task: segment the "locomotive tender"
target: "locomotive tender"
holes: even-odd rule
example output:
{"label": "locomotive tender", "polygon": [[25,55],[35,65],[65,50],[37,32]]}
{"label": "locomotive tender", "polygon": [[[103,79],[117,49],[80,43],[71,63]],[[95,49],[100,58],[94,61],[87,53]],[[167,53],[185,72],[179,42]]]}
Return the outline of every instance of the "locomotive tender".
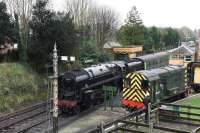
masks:
{"label": "locomotive tender", "polygon": [[164,65],[168,65],[169,56],[168,52],[159,52],[161,53],[151,54],[135,58],[132,59],[126,62],[124,61],[113,61],[101,64],[96,65],[83,69],[70,71],[63,74],[59,76],[58,81],[58,88],[59,86],[58,95],[59,99],[58,103],[58,107],[64,111],[67,112],[76,112],[78,113],[82,108],[86,107],[103,102],[103,97],[104,93],[102,87],[103,89],[103,85],[109,85],[117,87],[119,90],[123,88],[123,77],[128,74],[136,71],[141,70],[152,68],[156,68],[156,67]]}

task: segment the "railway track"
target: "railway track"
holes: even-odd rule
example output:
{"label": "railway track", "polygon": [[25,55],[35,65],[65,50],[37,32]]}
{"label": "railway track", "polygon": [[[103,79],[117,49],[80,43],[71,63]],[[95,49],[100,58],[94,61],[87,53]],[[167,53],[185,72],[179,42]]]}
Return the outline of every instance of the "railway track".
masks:
{"label": "railway track", "polygon": [[[51,119],[49,124],[49,113],[47,107],[47,102],[42,102],[36,104],[17,111],[1,116],[0,117],[0,133],[25,133],[23,132],[30,133],[52,132],[52,123]],[[72,116],[68,116],[60,114],[59,115],[59,127],[62,127],[78,119],[80,118],[78,117],[84,116],[93,111],[97,109],[103,105],[98,105],[94,108],[92,108],[84,111],[77,115]]]}
{"label": "railway track", "polygon": [[12,113],[7,114],[0,117],[0,132],[3,133],[18,133],[25,132],[30,129],[41,124],[46,122],[48,120],[47,113],[47,106],[48,102],[42,102],[25,108],[14,112]]}

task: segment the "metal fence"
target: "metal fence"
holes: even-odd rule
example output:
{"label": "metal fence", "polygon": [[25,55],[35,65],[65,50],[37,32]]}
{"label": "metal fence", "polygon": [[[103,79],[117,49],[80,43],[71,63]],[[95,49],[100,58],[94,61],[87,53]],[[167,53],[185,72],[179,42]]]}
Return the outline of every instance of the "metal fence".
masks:
{"label": "metal fence", "polygon": [[[93,129],[92,129],[87,133],[104,133],[121,132],[125,132],[144,133],[151,133],[159,131],[161,132],[168,131],[166,132],[179,133],[199,133],[200,131],[200,113],[196,113],[200,111],[200,107],[195,107],[182,105],[178,105],[165,103],[161,103],[156,105],[152,106],[149,104],[147,109],[143,109],[135,111],[115,120],[108,122],[102,123],[98,126]],[[193,126],[194,128],[195,129],[189,130],[183,128],[179,129],[178,129],[159,124],[161,122],[167,122],[173,124],[174,123],[178,124],[183,125]],[[197,110],[195,113],[194,110]]]}

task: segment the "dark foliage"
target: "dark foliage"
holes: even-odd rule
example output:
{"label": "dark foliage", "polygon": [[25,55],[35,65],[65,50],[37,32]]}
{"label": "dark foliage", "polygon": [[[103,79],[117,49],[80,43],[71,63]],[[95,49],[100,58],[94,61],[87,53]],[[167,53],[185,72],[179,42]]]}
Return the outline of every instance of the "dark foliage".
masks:
{"label": "dark foliage", "polygon": [[34,67],[35,68],[40,71],[44,71],[44,65],[49,62],[51,61],[51,54],[55,43],[57,44],[58,52],[59,55],[74,55],[75,53],[74,48],[76,45],[76,31],[73,24],[69,14],[59,13],[57,13],[57,14],[46,8],[47,3],[46,1],[39,0],[36,4],[33,9],[33,16],[32,20],[30,24],[32,30],[32,34],[29,49],[28,47],[30,61],[31,63]]}
{"label": "dark foliage", "polygon": [[0,31],[1,29],[0,34],[0,45],[3,45],[5,41],[5,38],[13,38],[13,26],[11,22],[11,18],[9,14],[7,12],[6,4],[4,2],[0,2]]}

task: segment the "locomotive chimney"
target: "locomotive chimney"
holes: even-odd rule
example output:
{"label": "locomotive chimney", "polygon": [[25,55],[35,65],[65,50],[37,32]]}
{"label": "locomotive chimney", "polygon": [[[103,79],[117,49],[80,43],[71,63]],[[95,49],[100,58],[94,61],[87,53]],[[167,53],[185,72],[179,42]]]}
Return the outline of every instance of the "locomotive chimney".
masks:
{"label": "locomotive chimney", "polygon": [[195,48],[195,61],[198,61],[199,53],[199,49],[200,37],[196,43]]}

